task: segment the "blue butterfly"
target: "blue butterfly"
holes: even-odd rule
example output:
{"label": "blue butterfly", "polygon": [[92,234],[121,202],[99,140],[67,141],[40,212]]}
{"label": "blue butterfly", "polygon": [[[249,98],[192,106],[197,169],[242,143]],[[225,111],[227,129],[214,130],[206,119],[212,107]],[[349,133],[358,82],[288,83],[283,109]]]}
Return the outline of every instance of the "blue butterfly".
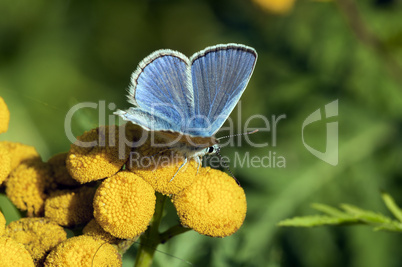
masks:
{"label": "blue butterfly", "polygon": [[119,110],[114,113],[124,119],[140,126],[149,131],[157,131],[168,140],[178,140],[169,148],[184,157],[184,162],[179,169],[186,164],[188,159],[194,158],[200,165],[202,156],[219,151],[218,141],[214,136],[226,120],[238,102],[249,81],[255,66],[257,58],[257,52],[252,48],[244,45],[231,43],[208,47],[188,58],[180,52],[164,49],[156,51],[141,61],[137,69],[132,75],[129,90],[128,101],[135,106],[125,111]]}

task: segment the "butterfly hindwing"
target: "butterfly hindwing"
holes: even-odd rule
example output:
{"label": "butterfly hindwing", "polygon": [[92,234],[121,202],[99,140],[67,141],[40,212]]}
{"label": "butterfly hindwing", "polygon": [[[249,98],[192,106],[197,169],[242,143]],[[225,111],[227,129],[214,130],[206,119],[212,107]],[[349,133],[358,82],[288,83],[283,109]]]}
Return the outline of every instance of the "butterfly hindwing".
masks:
{"label": "butterfly hindwing", "polygon": [[114,114],[118,115],[124,119],[124,120],[129,121],[140,126],[145,129],[149,131],[153,130],[154,131],[162,131],[166,130],[178,132],[180,131],[177,124],[174,124],[159,117],[137,108],[132,107],[126,111],[118,110]]}
{"label": "butterfly hindwing", "polygon": [[[129,102],[137,106],[135,112],[131,108],[131,113],[141,114],[144,118],[149,114],[154,117],[158,117],[167,123],[161,125],[157,124],[150,128],[153,130],[166,130],[183,131],[183,126],[191,115],[194,109],[194,104],[192,91],[188,69],[189,69],[189,59],[181,53],[170,50],[158,50],[143,60],[131,78],[131,85],[129,91]],[[169,125],[175,125],[174,129],[163,129]],[[160,120],[151,119],[155,122]]]}

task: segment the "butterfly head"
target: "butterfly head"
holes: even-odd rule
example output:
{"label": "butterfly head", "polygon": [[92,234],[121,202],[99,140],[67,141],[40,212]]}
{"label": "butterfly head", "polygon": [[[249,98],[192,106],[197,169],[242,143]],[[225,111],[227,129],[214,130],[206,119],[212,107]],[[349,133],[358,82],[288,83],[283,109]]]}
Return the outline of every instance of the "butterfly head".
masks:
{"label": "butterfly head", "polygon": [[205,154],[208,155],[219,153],[220,149],[220,146],[217,144],[215,144],[211,146],[204,149]]}

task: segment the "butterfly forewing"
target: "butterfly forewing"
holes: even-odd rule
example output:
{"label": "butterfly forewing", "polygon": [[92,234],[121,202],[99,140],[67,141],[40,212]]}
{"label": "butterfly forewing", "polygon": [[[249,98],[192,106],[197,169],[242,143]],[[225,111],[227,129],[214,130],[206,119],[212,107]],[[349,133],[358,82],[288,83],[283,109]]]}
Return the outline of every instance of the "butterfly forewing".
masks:
{"label": "butterfly forewing", "polygon": [[200,128],[199,132],[192,132],[196,135],[211,136],[216,133],[230,114],[239,100],[247,85],[253,71],[257,57],[255,50],[246,46],[235,44],[229,44],[227,45],[219,45],[208,48],[194,55],[191,59],[192,64],[191,69],[192,85],[194,93],[195,113],[196,119],[192,121],[192,128]]}

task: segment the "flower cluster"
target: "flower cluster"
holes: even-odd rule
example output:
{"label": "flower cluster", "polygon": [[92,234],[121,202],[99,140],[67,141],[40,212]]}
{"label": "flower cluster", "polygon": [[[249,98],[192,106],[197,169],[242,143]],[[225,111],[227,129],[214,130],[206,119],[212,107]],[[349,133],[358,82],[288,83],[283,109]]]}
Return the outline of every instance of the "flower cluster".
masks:
{"label": "flower cluster", "polygon": [[[33,147],[17,143],[0,141],[0,183],[4,183],[7,196],[18,209],[26,213],[26,217],[10,223],[6,228],[4,216],[0,216],[0,258],[3,252],[14,265],[31,266],[97,266],[98,262],[105,266],[121,266],[121,255],[126,249],[127,240],[134,241],[147,230],[158,212],[158,196],[164,195],[170,198],[176,209],[182,228],[192,229],[201,234],[216,237],[224,237],[232,234],[240,228],[244,220],[247,208],[244,190],[226,173],[213,169],[201,167],[193,160],[184,165],[182,160],[163,166],[154,165],[143,168],[129,164],[130,154],[134,152],[142,159],[157,159],[167,155],[166,149],[153,147],[150,136],[139,146],[132,145],[143,137],[144,129],[130,123],[121,126],[101,126],[79,136],[68,152],[55,155],[45,163]],[[0,134],[8,129],[9,112],[2,98],[0,98]],[[65,228],[74,229],[75,236],[67,238]]]}

